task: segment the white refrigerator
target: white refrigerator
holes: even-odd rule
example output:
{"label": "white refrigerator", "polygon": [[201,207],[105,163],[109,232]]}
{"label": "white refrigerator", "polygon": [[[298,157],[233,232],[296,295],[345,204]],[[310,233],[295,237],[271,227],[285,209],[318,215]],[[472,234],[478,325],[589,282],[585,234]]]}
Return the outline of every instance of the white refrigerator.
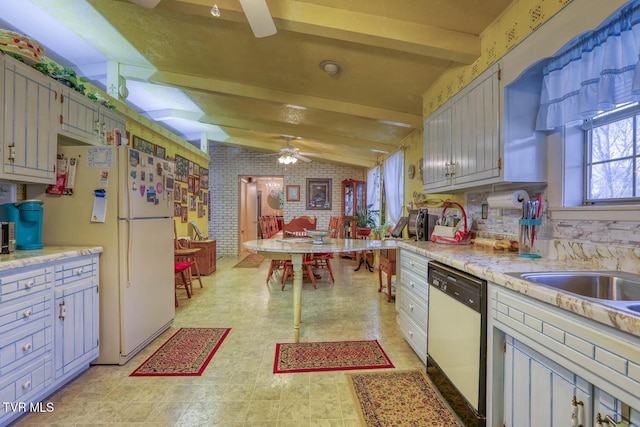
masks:
{"label": "white refrigerator", "polygon": [[75,163],[75,171],[69,169],[66,184],[63,195],[52,195],[43,187],[27,189],[29,196],[43,201],[43,245],[88,245],[102,246],[104,250],[100,257],[100,354],[96,364],[124,364],[172,324],[175,313],[174,303],[173,188],[173,163],[132,149],[127,146],[60,146],[58,155],[64,156],[69,164]]}

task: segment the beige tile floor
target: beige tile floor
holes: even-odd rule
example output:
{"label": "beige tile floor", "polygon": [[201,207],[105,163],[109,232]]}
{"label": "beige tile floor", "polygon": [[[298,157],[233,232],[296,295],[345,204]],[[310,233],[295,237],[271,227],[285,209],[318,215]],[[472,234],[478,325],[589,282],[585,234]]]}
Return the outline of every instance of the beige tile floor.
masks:
{"label": "beige tile floor", "polygon": [[[173,326],[124,366],[95,366],[46,400],[54,404],[54,411],[48,414],[30,414],[18,420],[16,426],[172,426],[279,427],[360,426],[356,407],[344,372],[272,374],[276,343],[293,341],[292,291],[290,282],[284,292],[275,280],[266,286],[267,259],[257,268],[231,268],[242,258],[226,256],[218,260],[217,272],[203,278],[204,288],[200,289],[196,283],[194,297],[190,300],[179,290],[179,305]],[[301,341],[378,340],[397,369],[424,369],[424,365],[401,336],[396,320],[395,304],[387,302],[385,293],[378,293],[378,274],[363,269],[354,273],[355,261],[336,258],[333,262],[336,284],[332,284],[324,270],[315,291],[309,283],[303,286]],[[129,377],[130,373],[181,327],[230,327],[231,331],[203,374],[198,377]]]}

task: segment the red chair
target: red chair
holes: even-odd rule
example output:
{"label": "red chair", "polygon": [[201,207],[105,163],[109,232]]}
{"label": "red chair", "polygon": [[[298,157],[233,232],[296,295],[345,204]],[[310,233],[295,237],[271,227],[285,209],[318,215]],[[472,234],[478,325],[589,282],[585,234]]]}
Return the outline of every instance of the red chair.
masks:
{"label": "red chair", "polygon": [[[192,263],[187,261],[183,261],[181,262],[174,262],[175,284],[175,289],[174,293],[175,297],[175,306],[178,307],[177,289],[183,286],[186,291],[188,298],[191,298],[192,292],[193,291],[192,286],[191,269]],[[180,275],[183,281],[176,280],[178,279],[178,275]]]}

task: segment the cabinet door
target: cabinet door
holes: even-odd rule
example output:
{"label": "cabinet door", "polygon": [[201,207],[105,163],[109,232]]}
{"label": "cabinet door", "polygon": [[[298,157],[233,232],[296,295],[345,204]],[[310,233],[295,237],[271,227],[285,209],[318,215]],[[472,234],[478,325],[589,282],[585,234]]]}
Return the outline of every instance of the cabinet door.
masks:
{"label": "cabinet door", "polygon": [[55,376],[57,380],[67,374],[72,373],[79,367],[86,366],[98,356],[99,321],[99,307],[98,280],[97,276],[55,290],[55,339],[54,343],[55,355]]}
{"label": "cabinet door", "polygon": [[107,133],[113,130],[119,130],[121,133],[121,135],[125,135],[125,119],[117,113],[114,112],[103,107],[99,107],[99,122],[98,126],[99,132],[99,144],[107,144]]}
{"label": "cabinet door", "polygon": [[424,153],[423,182],[425,190],[433,189],[449,185],[450,180],[447,168],[451,161],[451,129],[452,111],[450,105],[436,112],[432,117],[425,121],[424,128]]}
{"label": "cabinet door", "polygon": [[90,144],[98,144],[100,129],[99,122],[98,107],[93,101],[70,89],[64,89],[61,101],[61,106],[60,133],[64,136]]}
{"label": "cabinet door", "polygon": [[[540,426],[559,427],[578,425],[585,427],[593,427],[591,386],[588,382],[553,362],[511,337],[507,336],[504,369],[504,426],[509,427],[536,427]],[[574,417],[577,417],[577,423],[573,424]],[[574,397],[578,404],[574,405]]]}
{"label": "cabinet door", "polygon": [[474,86],[466,90],[460,98],[456,100],[452,108],[452,161],[454,165],[452,184],[456,185],[500,176],[499,99],[500,95],[499,90],[498,67],[491,73],[481,76],[479,81],[473,81]]}
{"label": "cabinet door", "polygon": [[55,164],[57,144],[55,125],[58,114],[57,94],[58,83],[42,74],[36,70],[9,57],[4,57],[2,85],[4,94],[3,106],[4,116],[1,150],[2,150],[2,166],[0,172],[0,178],[36,183],[53,183],[55,179]]}

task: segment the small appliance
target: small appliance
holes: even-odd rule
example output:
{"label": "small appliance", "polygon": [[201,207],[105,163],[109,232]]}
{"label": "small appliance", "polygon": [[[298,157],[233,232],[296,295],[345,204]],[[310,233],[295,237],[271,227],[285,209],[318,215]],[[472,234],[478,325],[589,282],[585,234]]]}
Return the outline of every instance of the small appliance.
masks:
{"label": "small appliance", "polygon": [[15,247],[16,243],[15,238],[15,222],[0,222],[0,254],[9,254],[15,251]]}
{"label": "small appliance", "polygon": [[43,202],[40,200],[26,200],[13,203],[5,203],[0,205],[0,221],[15,222],[15,248],[18,250],[27,250],[40,249],[43,247],[42,240],[42,228],[43,210],[42,206]]}

